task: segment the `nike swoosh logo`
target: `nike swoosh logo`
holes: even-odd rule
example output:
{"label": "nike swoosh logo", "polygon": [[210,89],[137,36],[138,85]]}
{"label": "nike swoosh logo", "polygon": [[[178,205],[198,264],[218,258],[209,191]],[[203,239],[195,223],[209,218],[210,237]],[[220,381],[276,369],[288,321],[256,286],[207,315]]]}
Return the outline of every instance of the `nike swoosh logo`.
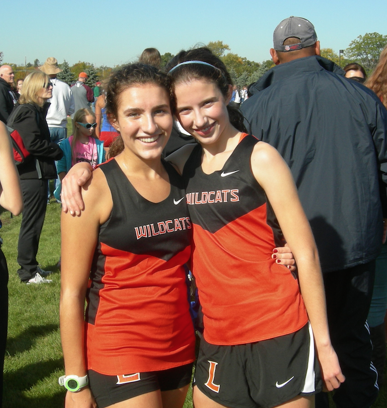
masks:
{"label": "nike swoosh logo", "polygon": [[277,388],[281,388],[285,386],[287,384],[294,379],[294,376],[292,377],[288,380],[285,382],[281,384],[278,384],[278,382],[276,382],[276,386]]}
{"label": "nike swoosh logo", "polygon": [[182,198],[178,200],[174,199],[173,201],[175,205],[177,205],[183,200],[184,200],[185,197]]}
{"label": "nike swoosh logo", "polygon": [[240,171],[241,170],[235,170],[237,171],[227,172],[228,173],[223,172],[221,173],[221,177],[226,177]]}

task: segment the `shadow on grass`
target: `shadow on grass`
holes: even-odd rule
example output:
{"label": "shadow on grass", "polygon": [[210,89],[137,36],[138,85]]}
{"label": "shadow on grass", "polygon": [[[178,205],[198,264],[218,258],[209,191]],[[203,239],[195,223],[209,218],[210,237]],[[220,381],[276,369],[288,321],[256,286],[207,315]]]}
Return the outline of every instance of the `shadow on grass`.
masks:
{"label": "shadow on grass", "polygon": [[58,331],[58,325],[52,324],[37,326],[31,326],[16,337],[14,338],[9,337],[7,340],[6,354],[12,357],[19,353],[21,353],[30,349],[38,342],[40,338],[44,337],[50,333]]}
{"label": "shadow on grass", "polygon": [[[51,385],[46,393],[52,395],[42,396],[40,390],[33,391],[40,395],[35,398],[23,394],[28,391],[31,393],[30,389],[35,386],[42,387],[38,383],[46,378],[51,376],[53,372],[58,372],[63,369],[63,359],[50,360],[52,361],[39,362],[27,365],[14,372],[4,374],[4,389],[3,404],[4,408],[23,408],[21,407],[37,408],[63,407],[65,392],[57,383],[58,391],[53,395]],[[19,381],[22,376],[23,381]]]}
{"label": "shadow on grass", "polygon": [[[56,274],[60,272],[60,270],[57,265],[57,263],[55,264],[50,264],[42,266],[41,267],[42,269],[46,271],[50,271],[54,274]],[[59,257],[58,260],[59,262]]]}

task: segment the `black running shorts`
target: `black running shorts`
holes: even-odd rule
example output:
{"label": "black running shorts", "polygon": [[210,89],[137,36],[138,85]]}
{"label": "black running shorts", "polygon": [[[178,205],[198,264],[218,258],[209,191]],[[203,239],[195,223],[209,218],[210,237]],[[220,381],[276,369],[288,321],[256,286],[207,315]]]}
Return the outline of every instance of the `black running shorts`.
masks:
{"label": "black running shorts", "polygon": [[99,408],[103,408],[156,390],[167,391],[178,389],[183,387],[189,384],[191,380],[193,363],[182,366],[162,371],[127,374],[113,376],[100,374],[92,370],[88,371],[90,388]]}
{"label": "black running shorts", "polygon": [[209,398],[220,404],[233,408],[255,408],[262,406],[269,408],[282,404],[298,396],[309,396],[322,391],[322,383],[319,365],[315,354],[313,334],[309,323],[297,332],[287,335],[255,343],[232,346],[221,346],[208,344],[203,338],[201,342],[195,373],[194,384]]}

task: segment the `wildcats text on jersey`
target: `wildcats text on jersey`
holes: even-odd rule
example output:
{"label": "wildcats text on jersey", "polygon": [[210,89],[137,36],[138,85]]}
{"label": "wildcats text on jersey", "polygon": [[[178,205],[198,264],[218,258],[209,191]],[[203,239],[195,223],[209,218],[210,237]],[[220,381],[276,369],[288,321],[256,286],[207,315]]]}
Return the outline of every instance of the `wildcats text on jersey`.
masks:
{"label": "wildcats text on jersey", "polygon": [[192,228],[191,221],[189,217],[180,217],[182,218],[177,218],[173,220],[162,221],[155,224],[149,224],[137,227],[135,227],[136,237],[138,241],[141,238],[155,237],[156,236],[168,233],[172,233],[176,231],[180,231],[188,229],[188,230]]}
{"label": "wildcats text on jersey", "polygon": [[208,204],[228,202],[240,202],[239,193],[239,189],[223,189],[225,190],[220,190],[204,192],[197,192],[187,193],[186,196],[187,204],[190,205]]}

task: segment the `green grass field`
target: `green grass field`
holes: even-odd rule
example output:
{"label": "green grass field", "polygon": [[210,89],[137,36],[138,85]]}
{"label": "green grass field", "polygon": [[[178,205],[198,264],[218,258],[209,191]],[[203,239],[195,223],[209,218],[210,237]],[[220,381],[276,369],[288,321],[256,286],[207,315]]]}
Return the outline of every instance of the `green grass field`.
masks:
{"label": "green grass field", "polygon": [[[38,259],[43,269],[54,271],[52,284],[32,285],[21,284],[16,273],[18,266],[16,261],[17,255],[17,243],[21,217],[10,218],[10,212],[2,212],[1,217],[4,226],[0,231],[1,235],[4,240],[3,250],[7,258],[10,276],[9,287],[9,303],[10,307],[8,341],[5,362],[4,387],[4,408],[56,408],[64,406],[64,389],[58,385],[57,378],[64,373],[59,330],[59,309],[60,273],[56,267],[60,254],[60,215],[61,207],[52,199],[50,204],[47,208],[47,213],[39,248]],[[374,407],[379,408],[387,408],[387,386],[385,384]],[[191,397],[189,393],[184,408],[192,407]]]}

